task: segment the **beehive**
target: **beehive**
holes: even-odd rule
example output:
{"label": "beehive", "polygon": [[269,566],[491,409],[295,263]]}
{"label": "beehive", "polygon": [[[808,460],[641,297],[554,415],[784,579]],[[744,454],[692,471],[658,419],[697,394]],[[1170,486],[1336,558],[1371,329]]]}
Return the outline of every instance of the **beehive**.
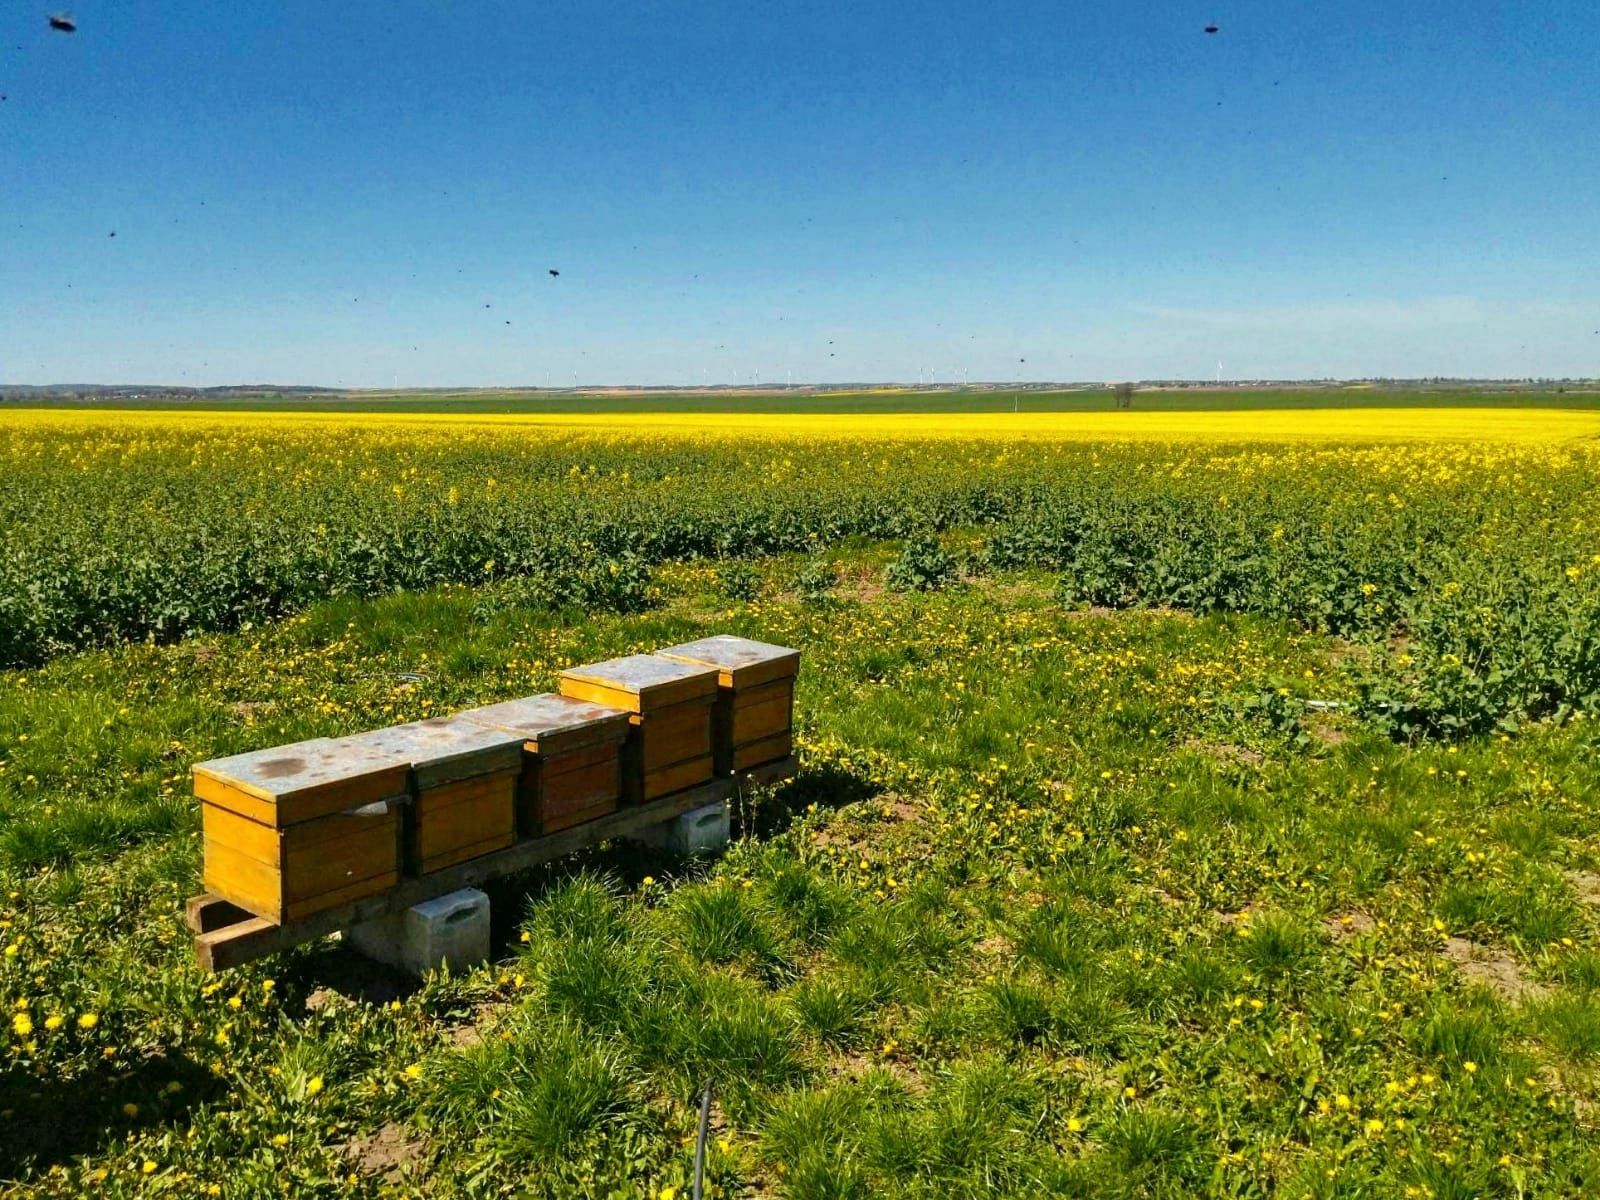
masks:
{"label": "beehive", "polygon": [[523,756],[517,791],[517,827],[520,837],[538,836],[579,824],[616,810],[622,791],[622,751],[630,729],[629,714],[620,709],[557,694],[543,694],[462,712],[460,718],[493,729],[508,731],[522,738]]}
{"label": "beehive", "polygon": [[357,739],[381,754],[410,764],[409,789],[412,801],[404,822],[404,869],[410,875],[423,875],[508,846],[516,840],[515,802],[522,757],[522,739],[514,734],[451,716],[432,718],[358,735]]}
{"label": "beehive", "polygon": [[800,651],[730,635],[717,635],[658,651],[660,657],[717,668],[719,688],[714,721],[714,750],[718,774],[730,774],[787,757],[793,752],[792,731],[794,687],[800,661]]}
{"label": "beehive", "polygon": [[317,739],[196,764],[193,769],[194,792],[202,802],[205,887],[212,893],[263,919],[280,923],[387,890],[398,882],[400,818],[407,785],[407,766],[350,739]]}
{"label": "beehive", "polygon": [[709,781],[713,775],[712,724],[717,688],[715,669],[646,655],[635,655],[574,668],[560,673],[560,689],[564,695],[624,710],[630,714],[631,729],[624,753],[624,799],[631,803],[644,802]]}

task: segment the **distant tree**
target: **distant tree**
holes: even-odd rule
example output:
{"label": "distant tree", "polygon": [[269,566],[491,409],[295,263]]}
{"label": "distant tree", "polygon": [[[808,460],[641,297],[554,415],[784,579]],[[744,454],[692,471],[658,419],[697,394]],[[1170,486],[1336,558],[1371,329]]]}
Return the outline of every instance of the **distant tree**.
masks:
{"label": "distant tree", "polygon": [[1114,390],[1116,408],[1123,409],[1131,408],[1135,389],[1133,383],[1119,383]]}

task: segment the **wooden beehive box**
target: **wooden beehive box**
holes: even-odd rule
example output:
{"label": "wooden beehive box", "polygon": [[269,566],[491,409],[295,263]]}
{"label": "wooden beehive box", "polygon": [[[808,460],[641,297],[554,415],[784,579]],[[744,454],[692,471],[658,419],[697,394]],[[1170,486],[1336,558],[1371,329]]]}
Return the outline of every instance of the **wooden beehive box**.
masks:
{"label": "wooden beehive box", "polygon": [[404,868],[409,875],[423,875],[511,845],[516,841],[516,795],[522,762],[522,738],[508,731],[493,729],[454,715],[423,720],[359,735],[357,740],[410,765],[409,790],[413,800],[404,822]]}
{"label": "wooden beehive box", "polygon": [[517,793],[517,823],[519,836],[528,837],[555,832],[615,811],[622,793],[622,751],[631,726],[628,711],[558,694],[542,694],[462,712],[460,718],[486,727],[511,732],[522,738],[523,755]]}
{"label": "wooden beehive box", "polygon": [[715,669],[648,655],[634,655],[570,669],[560,674],[561,694],[628,711],[631,729],[624,755],[624,798],[630,803],[646,802],[709,781],[713,776],[712,723],[717,686]]}
{"label": "wooden beehive box", "polygon": [[795,680],[799,671],[800,651],[730,635],[717,635],[657,651],[660,657],[717,668],[719,689],[714,722],[714,750],[718,775],[744,770],[789,756],[793,752],[792,729]]}
{"label": "wooden beehive box", "polygon": [[214,894],[259,917],[279,924],[389,889],[399,881],[400,817],[407,786],[407,765],[348,739],[319,739],[198,763],[193,768],[194,792],[202,802],[205,887]]}

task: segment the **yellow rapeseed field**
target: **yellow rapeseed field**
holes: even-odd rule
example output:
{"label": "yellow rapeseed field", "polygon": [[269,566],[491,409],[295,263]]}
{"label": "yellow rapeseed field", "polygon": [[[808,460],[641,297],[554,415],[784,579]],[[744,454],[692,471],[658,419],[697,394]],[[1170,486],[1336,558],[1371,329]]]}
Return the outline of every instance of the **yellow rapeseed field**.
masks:
{"label": "yellow rapeseed field", "polygon": [[1510,444],[1566,443],[1600,439],[1600,411],[1517,408],[1394,408],[1141,412],[808,414],[735,413],[390,413],[16,410],[0,414],[0,423],[79,430],[105,428],[165,430],[263,427],[512,426],[536,431],[644,433],[698,438],[751,436],[808,439],[993,439],[1065,442],[1255,442],[1349,444],[1384,442],[1483,441]]}

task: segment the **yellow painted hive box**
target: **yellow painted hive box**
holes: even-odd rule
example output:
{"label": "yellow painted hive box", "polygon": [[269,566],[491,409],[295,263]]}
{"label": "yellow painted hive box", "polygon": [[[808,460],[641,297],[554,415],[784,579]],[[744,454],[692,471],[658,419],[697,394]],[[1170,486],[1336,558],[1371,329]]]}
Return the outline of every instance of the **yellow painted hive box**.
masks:
{"label": "yellow painted hive box", "polygon": [[409,764],[409,789],[412,799],[404,824],[404,869],[409,875],[421,876],[512,845],[516,839],[516,797],[522,762],[522,738],[508,731],[488,728],[457,716],[442,716],[357,735],[356,739],[379,753]]}
{"label": "yellow painted hive box", "polygon": [[713,776],[712,735],[713,711],[717,693],[716,669],[640,654],[568,669],[560,674],[561,694],[628,711],[632,728],[624,751],[624,799],[630,803],[642,803],[710,781]]}
{"label": "yellow painted hive box", "polygon": [[193,768],[194,793],[202,802],[205,889],[261,918],[280,924],[390,889],[399,881],[401,812],[406,799],[407,766],[348,738],[324,738],[198,763]]}
{"label": "yellow painted hive box", "polygon": [[625,710],[558,694],[542,694],[462,712],[460,718],[488,728],[511,732],[522,739],[522,759],[517,791],[517,824],[519,836],[530,837],[556,832],[616,811],[621,796],[623,748],[630,731],[630,714]]}
{"label": "yellow painted hive box", "polygon": [[714,750],[718,774],[730,774],[784,758],[793,752],[792,728],[795,684],[800,662],[799,650],[730,635],[717,635],[657,651],[661,657],[716,668],[719,688],[714,721]]}

